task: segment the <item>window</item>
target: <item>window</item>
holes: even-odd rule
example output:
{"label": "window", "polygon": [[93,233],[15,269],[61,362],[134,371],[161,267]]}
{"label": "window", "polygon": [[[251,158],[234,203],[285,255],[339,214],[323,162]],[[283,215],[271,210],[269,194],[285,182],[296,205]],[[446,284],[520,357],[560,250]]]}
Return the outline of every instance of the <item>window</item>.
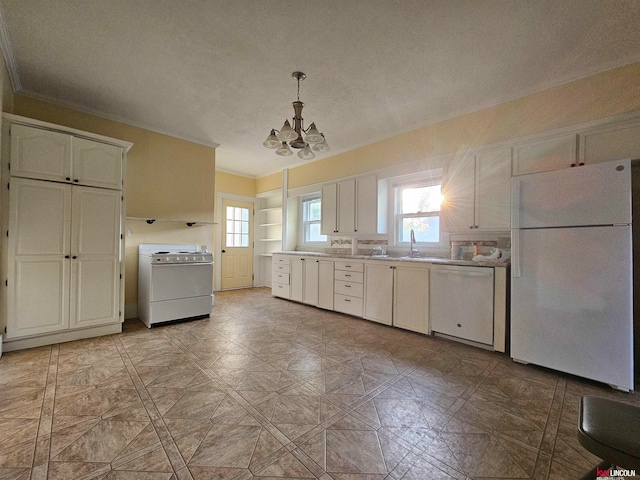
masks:
{"label": "window", "polygon": [[240,207],[226,206],[226,247],[249,247],[249,209]]}
{"label": "window", "polygon": [[433,181],[421,184],[400,185],[396,187],[396,243],[410,242],[410,231],[414,230],[416,241],[422,243],[440,243],[440,216],[441,194],[441,184],[438,179],[437,183]]}
{"label": "window", "polygon": [[321,197],[318,196],[303,198],[302,201],[302,214],[303,226],[302,239],[304,244],[321,243],[325,243],[328,241],[327,236],[321,234]]}

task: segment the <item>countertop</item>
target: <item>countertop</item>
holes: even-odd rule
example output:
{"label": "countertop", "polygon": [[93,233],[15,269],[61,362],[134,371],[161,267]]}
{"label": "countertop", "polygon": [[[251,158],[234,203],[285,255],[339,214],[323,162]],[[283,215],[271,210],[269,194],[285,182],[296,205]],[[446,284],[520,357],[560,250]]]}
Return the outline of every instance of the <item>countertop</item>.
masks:
{"label": "countertop", "polygon": [[358,259],[365,260],[388,261],[401,262],[424,263],[444,265],[472,266],[481,267],[489,267],[506,268],[510,266],[510,259],[504,260],[480,262],[469,260],[454,260],[446,258],[428,256],[420,257],[401,257],[391,256],[369,255],[347,255],[331,254],[316,252],[292,251],[274,251],[273,254],[294,255],[300,256],[319,257],[342,259]]}

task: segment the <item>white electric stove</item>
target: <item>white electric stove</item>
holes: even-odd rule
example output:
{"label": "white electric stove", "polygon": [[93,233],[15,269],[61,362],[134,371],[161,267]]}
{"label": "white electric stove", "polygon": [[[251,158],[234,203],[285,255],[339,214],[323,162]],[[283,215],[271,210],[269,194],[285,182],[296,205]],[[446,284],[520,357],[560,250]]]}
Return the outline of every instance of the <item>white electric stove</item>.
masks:
{"label": "white electric stove", "polygon": [[205,318],[210,316],[213,303],[213,257],[211,253],[200,251],[196,245],[139,244],[138,316],[149,328],[153,325],[176,320]]}

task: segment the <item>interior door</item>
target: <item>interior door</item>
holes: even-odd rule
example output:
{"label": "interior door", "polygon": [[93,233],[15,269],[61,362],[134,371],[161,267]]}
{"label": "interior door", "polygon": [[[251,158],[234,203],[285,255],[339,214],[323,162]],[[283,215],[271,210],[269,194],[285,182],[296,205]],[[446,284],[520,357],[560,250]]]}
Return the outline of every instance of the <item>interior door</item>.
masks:
{"label": "interior door", "polygon": [[253,286],[253,204],[249,202],[243,202],[224,198],[222,203],[223,215],[222,249],[221,262],[221,289],[228,289],[249,287]]}

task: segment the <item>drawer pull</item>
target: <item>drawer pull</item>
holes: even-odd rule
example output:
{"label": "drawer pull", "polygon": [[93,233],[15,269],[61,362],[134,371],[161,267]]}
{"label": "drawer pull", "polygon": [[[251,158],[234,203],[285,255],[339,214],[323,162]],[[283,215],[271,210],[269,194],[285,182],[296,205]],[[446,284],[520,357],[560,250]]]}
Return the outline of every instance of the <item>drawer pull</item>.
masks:
{"label": "drawer pull", "polygon": [[457,325],[458,328],[461,328],[461,324],[459,322]]}
{"label": "drawer pull", "polygon": [[345,284],[344,287],[347,288],[351,288],[351,285]]}
{"label": "drawer pull", "polygon": [[347,277],[351,277],[351,275],[350,274],[346,274],[343,276]]}
{"label": "drawer pull", "polygon": [[353,266],[346,264],[348,265],[344,265],[345,268],[350,268]]}
{"label": "drawer pull", "polygon": [[349,299],[344,299],[345,302],[351,302],[351,300]]}

